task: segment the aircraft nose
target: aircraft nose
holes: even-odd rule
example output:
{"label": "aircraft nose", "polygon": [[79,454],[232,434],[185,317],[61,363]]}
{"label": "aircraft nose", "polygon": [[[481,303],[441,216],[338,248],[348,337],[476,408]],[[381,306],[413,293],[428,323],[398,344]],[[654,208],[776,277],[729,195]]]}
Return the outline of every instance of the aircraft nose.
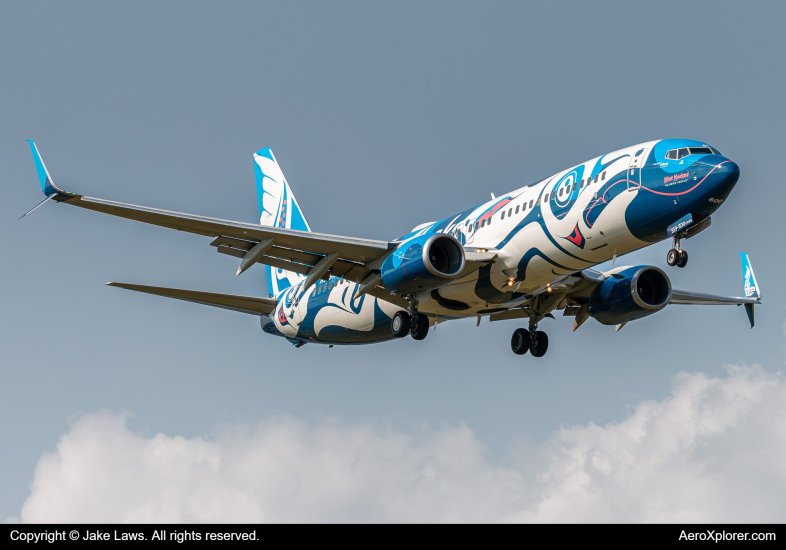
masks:
{"label": "aircraft nose", "polygon": [[713,187],[718,191],[724,194],[728,194],[738,181],[740,174],[740,168],[736,163],[729,159],[726,159],[719,164],[718,164],[712,174],[715,184]]}

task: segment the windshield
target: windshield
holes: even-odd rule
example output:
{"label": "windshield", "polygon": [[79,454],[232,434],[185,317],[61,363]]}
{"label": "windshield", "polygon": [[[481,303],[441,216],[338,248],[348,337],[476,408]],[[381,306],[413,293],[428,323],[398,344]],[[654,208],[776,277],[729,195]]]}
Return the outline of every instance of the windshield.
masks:
{"label": "windshield", "polygon": [[709,147],[692,147],[688,148],[683,148],[670,150],[666,153],[665,158],[671,160],[678,160],[690,155],[705,155],[710,154],[721,155],[720,152],[713,148]]}

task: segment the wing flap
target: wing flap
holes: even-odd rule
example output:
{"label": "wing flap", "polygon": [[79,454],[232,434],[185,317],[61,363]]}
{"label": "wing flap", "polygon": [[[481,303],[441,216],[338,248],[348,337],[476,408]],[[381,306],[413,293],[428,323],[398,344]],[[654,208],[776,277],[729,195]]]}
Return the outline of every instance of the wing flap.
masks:
{"label": "wing flap", "polygon": [[254,315],[268,314],[275,310],[277,300],[269,298],[250,297],[170,288],[111,282],[106,285],[134,291],[182,300]]}

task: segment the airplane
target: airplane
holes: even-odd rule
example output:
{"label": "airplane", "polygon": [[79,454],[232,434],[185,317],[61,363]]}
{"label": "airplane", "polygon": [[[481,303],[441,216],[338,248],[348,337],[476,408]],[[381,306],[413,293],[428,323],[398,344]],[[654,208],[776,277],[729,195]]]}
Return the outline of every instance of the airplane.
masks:
{"label": "airplane", "polygon": [[253,155],[260,224],[229,221],[92,198],[63,190],[55,185],[34,142],[28,139],[45,199],[29,212],[51,201],[209,237],[218,252],[241,259],[236,276],[258,263],[265,265],[269,297],[251,297],[114,282],[110,286],[198,303],[258,316],[263,332],[283,337],[297,347],[307,344],[368,344],[406,337],[423,340],[438,323],[459,319],[522,320],[528,327],[515,329],[510,341],[513,354],[542,357],[548,349],[548,337],[538,324],[558,311],[573,319],[573,332],[590,318],[620,330],[626,323],[652,315],[671,304],[718,305],[744,305],[752,329],[755,305],[763,298],[747,254],[741,251],[744,297],[724,296],[673,289],[666,271],[652,265],[620,266],[600,273],[591,267],[650,245],[672,239],[666,264],[684,268],[689,258],[681,243],[710,227],[711,217],[726,200],[740,177],[739,166],[707,143],[683,139],[666,139],[647,142],[611,152],[500,196],[435,222],[423,223],[397,239],[382,241],[313,232],[270,147],[259,150]]}

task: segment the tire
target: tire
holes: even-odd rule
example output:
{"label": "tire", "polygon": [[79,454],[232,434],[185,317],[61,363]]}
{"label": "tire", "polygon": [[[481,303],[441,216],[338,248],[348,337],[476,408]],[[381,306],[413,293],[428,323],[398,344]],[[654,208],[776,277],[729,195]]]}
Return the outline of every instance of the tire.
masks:
{"label": "tire", "polygon": [[428,318],[425,314],[418,314],[417,330],[411,330],[411,335],[413,339],[417,340],[421,340],[425,339],[428,334],[429,327],[429,323]]}
{"label": "tire", "polygon": [[669,266],[673,266],[677,265],[679,258],[679,254],[677,250],[673,248],[667,253],[667,263]]}
{"label": "tire", "polygon": [[394,336],[398,338],[402,338],[408,334],[410,330],[411,320],[410,315],[406,312],[402,311],[398,311],[393,317],[391,321],[391,329]]}
{"label": "tire", "polygon": [[546,333],[541,331],[535,331],[534,338],[531,344],[530,352],[532,356],[537,357],[541,357],[545,355],[547,351],[548,347],[548,337]]}
{"label": "tire", "polygon": [[677,261],[677,266],[681,268],[683,268],[687,265],[688,259],[688,253],[684,250],[680,250],[679,253],[680,251],[679,257]]}
{"label": "tire", "polygon": [[515,330],[511,339],[511,348],[515,355],[524,355],[529,351],[530,341],[530,334],[528,330],[520,327],[519,329]]}

